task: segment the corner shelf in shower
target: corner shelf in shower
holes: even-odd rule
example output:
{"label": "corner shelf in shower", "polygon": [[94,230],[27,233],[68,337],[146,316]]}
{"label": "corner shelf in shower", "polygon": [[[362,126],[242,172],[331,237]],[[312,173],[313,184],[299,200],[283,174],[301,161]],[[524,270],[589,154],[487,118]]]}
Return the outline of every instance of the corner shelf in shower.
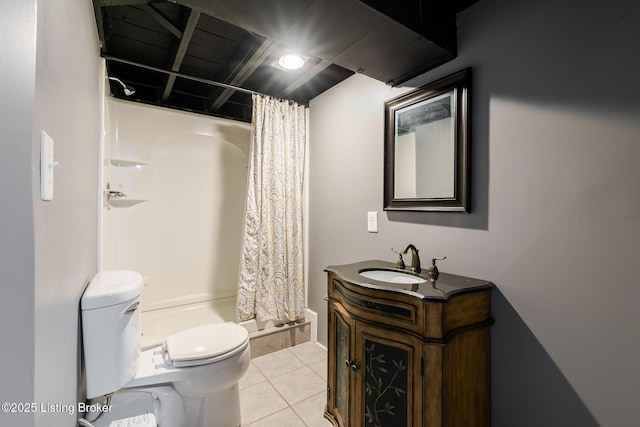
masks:
{"label": "corner shelf in shower", "polygon": [[111,165],[118,167],[131,167],[144,166],[149,164],[148,162],[143,160],[131,158],[111,158],[110,161]]}
{"label": "corner shelf in shower", "polygon": [[124,197],[114,197],[110,198],[109,202],[109,206],[118,208],[123,207],[130,207],[140,203],[147,202],[151,199],[145,194],[130,194]]}

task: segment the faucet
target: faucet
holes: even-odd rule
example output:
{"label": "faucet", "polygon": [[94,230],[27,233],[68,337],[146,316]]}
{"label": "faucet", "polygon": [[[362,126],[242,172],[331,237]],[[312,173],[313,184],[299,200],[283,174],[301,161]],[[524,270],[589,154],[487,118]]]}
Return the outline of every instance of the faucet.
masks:
{"label": "faucet", "polygon": [[436,257],[432,258],[430,267],[428,268],[427,275],[428,276],[430,281],[435,284],[439,276],[439,271],[436,265],[436,261],[440,260],[444,260],[448,257],[445,256],[443,257]]}
{"label": "faucet", "polygon": [[418,253],[419,252],[417,248],[412,244],[408,244],[402,252],[403,254],[407,254],[408,250],[411,249],[412,253],[412,258],[410,270],[416,273],[420,273],[421,271],[420,261]]}
{"label": "faucet", "polygon": [[396,263],[396,268],[399,269],[405,269],[405,264],[403,259],[403,255],[402,251],[398,251],[392,248],[390,249],[399,256],[399,257]]}

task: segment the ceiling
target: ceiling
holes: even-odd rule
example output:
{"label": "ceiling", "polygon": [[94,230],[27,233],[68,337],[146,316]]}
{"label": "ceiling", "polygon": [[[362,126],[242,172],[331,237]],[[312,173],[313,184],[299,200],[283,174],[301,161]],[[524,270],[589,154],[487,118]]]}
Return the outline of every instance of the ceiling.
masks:
{"label": "ceiling", "polygon": [[[123,99],[251,122],[251,91],[308,105],[309,100],[357,72],[395,86],[456,57],[456,14],[478,0],[404,0],[391,2],[384,0],[93,0],[102,56],[106,59],[108,75],[135,89],[135,93],[127,97],[119,81],[110,80],[112,95]],[[298,52],[307,59],[300,70],[286,71],[273,66],[281,55],[290,51]]]}

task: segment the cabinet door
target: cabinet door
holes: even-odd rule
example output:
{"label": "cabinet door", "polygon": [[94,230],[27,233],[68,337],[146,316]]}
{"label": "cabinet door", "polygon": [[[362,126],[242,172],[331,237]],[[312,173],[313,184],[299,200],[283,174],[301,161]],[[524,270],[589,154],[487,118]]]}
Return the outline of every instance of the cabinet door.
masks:
{"label": "cabinet door", "polygon": [[355,378],[355,426],[376,427],[405,427],[421,426],[422,380],[422,348],[420,340],[410,335],[387,330],[364,323],[356,322],[355,363],[358,369]]}
{"label": "cabinet door", "polygon": [[327,411],[335,420],[339,426],[351,426],[350,421],[353,402],[353,391],[351,387],[351,350],[353,346],[353,321],[340,304],[330,301],[329,306],[329,344],[328,367],[328,394]]}

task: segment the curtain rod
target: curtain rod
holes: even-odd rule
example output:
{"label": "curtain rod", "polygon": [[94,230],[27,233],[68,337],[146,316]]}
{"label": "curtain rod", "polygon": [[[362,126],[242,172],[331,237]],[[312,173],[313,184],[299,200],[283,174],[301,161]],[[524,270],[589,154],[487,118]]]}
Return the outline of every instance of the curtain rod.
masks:
{"label": "curtain rod", "polygon": [[261,93],[237,86],[232,85],[211,80],[192,76],[177,72],[138,63],[133,61],[127,60],[109,55],[102,55],[105,59],[123,63],[134,66],[162,73],[173,75],[177,77],[183,78],[199,82],[224,88],[255,95],[270,96]]}

